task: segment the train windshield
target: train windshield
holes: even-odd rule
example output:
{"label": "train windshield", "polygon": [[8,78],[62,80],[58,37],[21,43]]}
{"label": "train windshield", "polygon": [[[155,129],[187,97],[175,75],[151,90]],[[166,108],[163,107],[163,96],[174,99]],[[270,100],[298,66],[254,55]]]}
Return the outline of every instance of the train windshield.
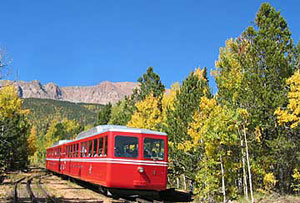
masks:
{"label": "train windshield", "polygon": [[159,160],[164,160],[165,158],[165,143],[163,139],[146,138],[145,137],[143,146],[144,148],[144,158],[148,159]]}
{"label": "train windshield", "polygon": [[138,139],[137,137],[121,136],[116,136],[115,139],[115,157],[120,157],[137,158],[138,156]]}

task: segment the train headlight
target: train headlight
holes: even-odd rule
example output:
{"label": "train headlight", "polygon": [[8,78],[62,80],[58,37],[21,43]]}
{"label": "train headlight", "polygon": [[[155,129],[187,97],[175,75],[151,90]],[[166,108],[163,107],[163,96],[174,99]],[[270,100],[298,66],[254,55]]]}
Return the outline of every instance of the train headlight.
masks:
{"label": "train headlight", "polygon": [[138,167],[138,171],[139,173],[143,173],[144,172],[144,168],[142,167]]}

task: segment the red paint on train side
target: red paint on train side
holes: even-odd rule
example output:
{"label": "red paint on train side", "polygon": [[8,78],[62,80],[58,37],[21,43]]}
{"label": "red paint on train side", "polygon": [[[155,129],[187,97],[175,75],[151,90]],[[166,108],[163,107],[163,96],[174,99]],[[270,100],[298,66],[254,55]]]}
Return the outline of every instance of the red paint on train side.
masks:
{"label": "red paint on train side", "polygon": [[[151,190],[160,191],[166,189],[167,181],[168,146],[166,135],[137,133],[135,132],[109,131],[85,138],[64,143],[58,146],[47,148],[46,168],[52,171],[86,181],[91,183],[96,184],[110,188],[119,188],[141,190]],[[145,148],[153,149],[154,145],[156,151],[150,151]],[[153,154],[156,154],[158,158],[152,158]],[[122,151],[120,156],[118,150]],[[147,154],[152,153],[151,156]],[[126,150],[122,149],[123,146]]]}

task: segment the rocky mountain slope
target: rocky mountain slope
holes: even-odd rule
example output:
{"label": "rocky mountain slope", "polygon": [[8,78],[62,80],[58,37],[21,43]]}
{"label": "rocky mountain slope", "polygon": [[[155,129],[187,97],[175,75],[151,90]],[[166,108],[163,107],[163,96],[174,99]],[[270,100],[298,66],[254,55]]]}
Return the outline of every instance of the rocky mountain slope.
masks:
{"label": "rocky mountain slope", "polygon": [[54,83],[49,83],[42,85],[39,81],[35,80],[30,82],[18,81],[14,81],[0,80],[0,87],[8,83],[11,83],[15,85],[21,98],[32,98],[51,99],[64,101],[68,101],[78,103],[85,103],[106,104],[110,102],[113,104],[123,99],[126,95],[130,95],[134,89],[138,86],[138,83],[128,82],[115,82],[117,83],[106,81],[102,82],[97,85],[93,86],[78,86],[60,87]]}

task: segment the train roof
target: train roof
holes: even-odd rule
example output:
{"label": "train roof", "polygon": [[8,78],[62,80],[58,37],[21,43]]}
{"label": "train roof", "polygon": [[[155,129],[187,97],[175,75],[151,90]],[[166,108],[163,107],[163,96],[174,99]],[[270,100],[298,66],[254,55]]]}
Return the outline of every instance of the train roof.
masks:
{"label": "train roof", "polygon": [[163,132],[149,130],[145,129],[133,128],[125,126],[115,125],[100,125],[87,130],[82,132],[78,134],[77,138],[74,140],[61,140],[57,142],[54,143],[50,148],[54,147],[71,142],[85,138],[86,138],[102,133],[110,131],[117,132],[128,132],[133,133],[152,134],[157,135],[166,136],[167,134]]}
{"label": "train roof", "polygon": [[67,143],[72,142],[72,140],[60,140],[58,141],[51,145],[53,146],[50,147],[53,147]]}
{"label": "train roof", "polygon": [[145,129],[133,128],[125,126],[115,125],[100,125],[85,131],[84,131],[78,134],[76,140],[78,140],[102,133],[110,131],[117,132],[128,132],[135,133],[150,134],[166,136],[167,134],[163,132],[154,131]]}

